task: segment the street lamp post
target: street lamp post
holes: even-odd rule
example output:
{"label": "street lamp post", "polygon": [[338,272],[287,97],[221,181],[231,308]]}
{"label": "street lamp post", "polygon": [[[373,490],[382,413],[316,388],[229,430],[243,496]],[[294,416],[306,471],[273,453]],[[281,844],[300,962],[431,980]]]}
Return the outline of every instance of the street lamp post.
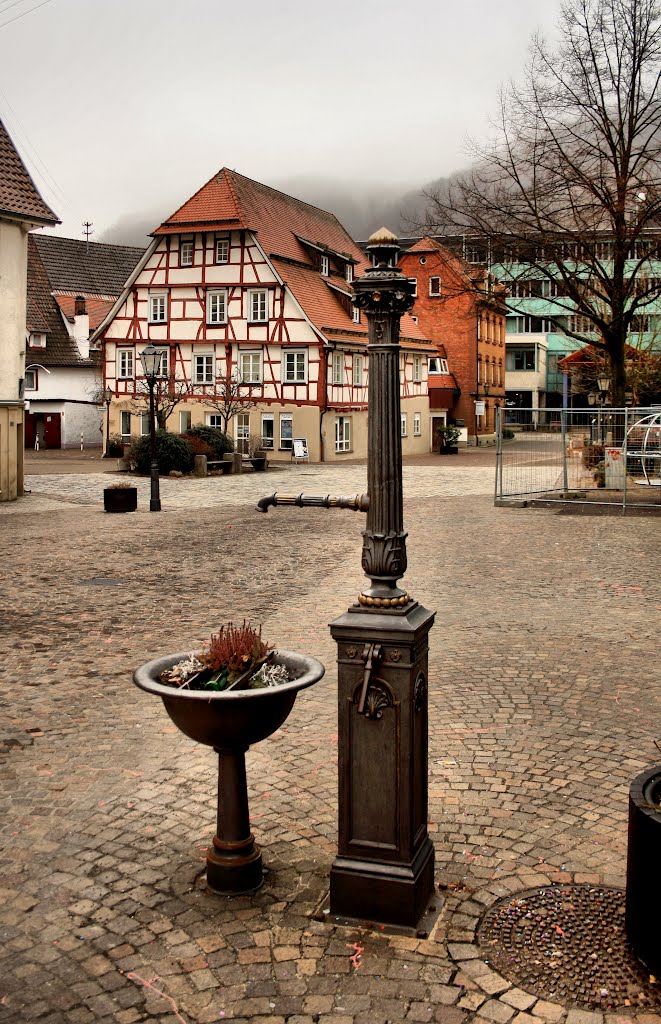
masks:
{"label": "street lamp post", "polygon": [[104,392],[104,399],[106,406],[106,440],[104,457],[109,458],[110,454],[109,430],[110,426],[110,406],[113,395],[113,391],[111,387],[107,386]]}
{"label": "street lamp post", "polygon": [[156,449],[156,426],[154,390],[161,362],[161,354],[150,342],[140,354],[143,371],[149,390],[149,404],[151,458],[150,469],[151,486],[150,501],[150,512],[161,511],[158,463]]}

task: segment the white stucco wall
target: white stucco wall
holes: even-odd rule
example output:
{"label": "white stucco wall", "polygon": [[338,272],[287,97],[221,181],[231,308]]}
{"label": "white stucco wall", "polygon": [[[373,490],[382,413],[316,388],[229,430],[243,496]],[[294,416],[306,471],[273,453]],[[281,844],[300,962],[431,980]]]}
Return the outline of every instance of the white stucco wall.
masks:
{"label": "white stucco wall", "polygon": [[38,389],[25,392],[25,397],[29,404],[29,412],[33,414],[56,413],[61,415],[61,447],[80,447],[80,433],[83,433],[85,447],[102,445],[103,441],[101,429],[106,407],[92,404],[93,393],[100,385],[100,371],[90,367],[51,367],[50,375],[43,369],[38,369]]}
{"label": "white stucco wall", "polygon": [[0,220],[0,368],[0,401],[19,401],[19,379],[23,377],[26,326],[27,254],[27,233],[21,225],[10,221]]}

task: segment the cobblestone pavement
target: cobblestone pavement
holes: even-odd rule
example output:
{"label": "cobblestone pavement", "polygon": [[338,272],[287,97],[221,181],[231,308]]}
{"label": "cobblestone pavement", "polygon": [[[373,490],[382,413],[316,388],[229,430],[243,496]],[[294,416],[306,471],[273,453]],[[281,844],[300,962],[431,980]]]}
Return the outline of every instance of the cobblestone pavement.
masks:
{"label": "cobblestone pavement", "polygon": [[[518,1024],[659,1024],[655,1005],[588,1012],[524,991],[492,969],[474,937],[481,914],[501,896],[562,881],[624,885],[627,791],[631,777],[660,758],[654,743],[661,735],[658,677],[661,551],[656,520],[559,516],[550,511],[493,509],[486,466],[464,469],[408,467],[406,515],[409,538],[408,590],[437,613],[430,651],[430,831],[435,843],[443,912],[429,939],[418,939],[318,922],[311,917],[326,893],[336,834],[336,726],[334,652],[326,624],[345,609],[360,585],[360,519],[352,512],[285,509],[258,515],[252,501],[266,489],[354,492],[363,488],[364,470],[303,468],[215,481],[164,481],[164,514],[103,515],[97,477],[34,477],[32,496],[3,509],[0,537],[0,1021],[53,1024],[130,1023],[145,1020],[168,1024],[268,1020],[274,1024],[383,1024],[387,1021]],[[280,646],[317,655],[329,669],[322,683],[301,694],[285,727],[247,754],[252,821],[270,873],[256,897],[230,900],[207,893],[198,877],[214,823],[214,754],[179,735],[156,701],[130,685],[131,669],[159,653],[197,647],[223,619],[262,621],[265,635]]]}
{"label": "cobblestone pavement", "polygon": [[[279,490],[291,493],[336,493],[340,487],[343,493],[362,493],[366,488],[366,470],[364,464],[336,465],[273,466],[265,473],[246,472],[236,476],[164,478],[160,482],[163,511],[209,508],[230,504],[255,501],[263,495]],[[31,493],[18,503],[0,505],[0,515],[30,510],[30,502],[39,501],[41,507],[47,507],[50,502],[95,505],[103,502],[103,489],[117,480],[126,479],[125,475],[87,472],[83,474],[27,475],[24,485]],[[408,498],[493,494],[494,470],[492,465],[445,467],[433,463],[407,466],[404,471],[406,493]],[[131,477],[131,483],[137,484],[139,507],[149,508],[150,480],[145,477]]]}

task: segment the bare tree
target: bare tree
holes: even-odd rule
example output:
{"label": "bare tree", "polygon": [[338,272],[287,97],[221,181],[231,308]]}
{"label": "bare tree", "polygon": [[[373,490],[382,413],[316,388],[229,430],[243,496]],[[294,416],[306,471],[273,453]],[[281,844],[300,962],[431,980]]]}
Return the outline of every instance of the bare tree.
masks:
{"label": "bare tree", "polygon": [[[488,144],[474,145],[475,165],[445,186],[425,190],[429,204],[423,230],[472,238],[489,252],[484,258],[513,280],[537,279],[553,300],[553,326],[575,339],[605,351],[610,364],[612,401],[623,405],[626,382],[625,349],[628,333],[636,330],[661,294],[661,175],[660,14],[656,0],[567,0],[561,11],[559,45],[552,50],[540,36],[534,37],[524,83],[503,88],[495,139]],[[509,310],[522,311],[513,298]]]}
{"label": "bare tree", "polygon": [[[198,388],[189,381],[169,376],[156,379],[154,387],[154,398],[156,418],[158,429],[165,429],[168,420],[178,405],[197,394]],[[132,398],[131,405],[134,411],[139,412],[149,411],[149,387],[145,379],[136,380],[135,392]]]}
{"label": "bare tree", "polygon": [[227,435],[230,422],[237,413],[253,408],[255,404],[252,394],[253,385],[244,383],[237,371],[215,377],[214,395],[204,396],[204,404],[213,409],[221,416],[223,424],[223,430]]}

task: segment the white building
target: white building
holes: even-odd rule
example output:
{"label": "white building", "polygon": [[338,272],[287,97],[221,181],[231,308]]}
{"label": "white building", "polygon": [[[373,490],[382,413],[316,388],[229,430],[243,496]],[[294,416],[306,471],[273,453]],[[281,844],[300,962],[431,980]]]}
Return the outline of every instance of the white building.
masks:
{"label": "white building", "polygon": [[139,248],[103,244],[59,237],[34,234],[29,237],[28,258],[27,331],[27,364],[24,396],[29,404],[25,424],[25,447],[63,448],[101,445],[105,407],[100,400],[103,385],[100,350],[90,349],[90,333],[99,325],[113,305],[144,250]]}
{"label": "white building", "polygon": [[43,201],[19,156],[4,126],[0,120],[0,501],[12,500],[23,494],[24,406],[23,396],[26,346],[25,341],[28,231],[37,226],[58,224],[58,218]]}

